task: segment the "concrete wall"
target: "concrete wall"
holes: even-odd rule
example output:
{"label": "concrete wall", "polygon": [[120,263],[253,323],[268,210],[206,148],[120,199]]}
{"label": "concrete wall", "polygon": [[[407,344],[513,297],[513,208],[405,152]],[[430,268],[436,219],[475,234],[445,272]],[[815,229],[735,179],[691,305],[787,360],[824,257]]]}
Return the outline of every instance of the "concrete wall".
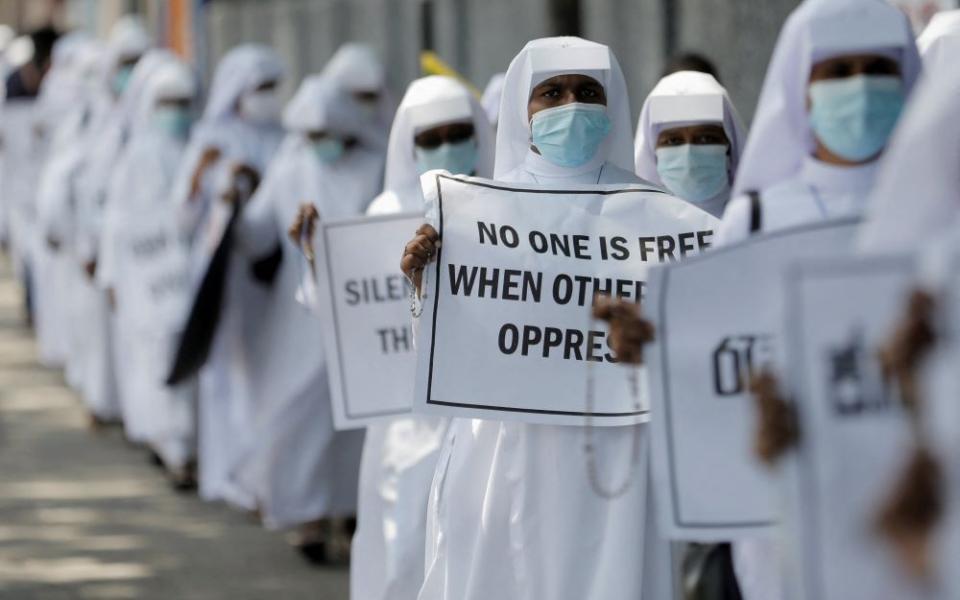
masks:
{"label": "concrete wall", "polygon": [[[627,77],[634,114],[638,113],[644,97],[660,77],[671,39],[675,50],[699,50],[716,62],[724,80],[745,117],[750,118],[777,31],[796,0],[580,0],[581,35],[611,45],[617,55]],[[422,0],[214,0],[209,4],[205,38],[212,58],[219,58],[228,48],[242,41],[255,40],[273,44],[287,58],[295,78],[320,69],[339,44],[351,39],[369,42],[380,51],[388,66],[395,92],[399,95],[406,83],[419,74],[418,54],[422,44]],[[559,33],[551,16],[551,0],[430,0],[435,48],[444,59],[482,88],[492,74],[505,70],[510,60],[528,39]],[[675,16],[674,36],[668,39],[666,12],[669,2]]]}

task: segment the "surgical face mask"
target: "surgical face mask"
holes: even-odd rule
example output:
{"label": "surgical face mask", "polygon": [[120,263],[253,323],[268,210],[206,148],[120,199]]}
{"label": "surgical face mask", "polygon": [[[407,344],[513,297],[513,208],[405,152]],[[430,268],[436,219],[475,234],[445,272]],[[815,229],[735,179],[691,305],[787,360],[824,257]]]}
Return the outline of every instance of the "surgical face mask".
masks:
{"label": "surgical face mask", "polygon": [[905,101],[902,82],[895,76],[860,75],[839,79],[818,81],[810,85],[809,92],[811,101],[810,124],[817,139],[834,154],[849,161],[860,162],[877,155],[885,147],[901,113]]}
{"label": "surgical face mask", "polygon": [[128,85],[132,74],[133,68],[132,66],[122,66],[114,74],[112,82],[112,90],[116,96],[120,96],[124,91]]}
{"label": "surgical face mask", "polygon": [[456,143],[445,143],[435,148],[428,148],[415,147],[415,157],[418,171],[421,175],[431,170],[442,169],[454,174],[470,175],[475,172],[478,155],[477,142],[472,137]]}
{"label": "surgical face mask", "polygon": [[335,162],[341,158],[345,152],[345,146],[342,140],[335,138],[328,137],[315,141],[311,142],[312,150],[319,161],[325,164],[330,164]]}
{"label": "surgical face mask", "polygon": [[553,108],[541,110],[533,115],[530,124],[532,143],[546,160],[560,167],[579,167],[591,160],[595,155],[600,145],[610,132],[612,127],[604,105],[595,104],[573,103]]}
{"label": "surgical face mask", "polygon": [[160,107],[155,110],[154,115],[154,121],[161,130],[175,137],[183,139],[187,138],[189,134],[193,119],[190,111],[186,108],[170,107]]}
{"label": "surgical face mask", "polygon": [[256,123],[269,123],[278,120],[282,109],[280,98],[276,90],[269,89],[250,92],[241,98],[240,105],[241,114],[248,119]]}
{"label": "surgical face mask", "polygon": [[690,203],[701,204],[712,199],[729,190],[729,182],[727,146],[718,144],[685,144],[680,146],[663,147],[656,149],[657,171],[666,187],[674,194]]}

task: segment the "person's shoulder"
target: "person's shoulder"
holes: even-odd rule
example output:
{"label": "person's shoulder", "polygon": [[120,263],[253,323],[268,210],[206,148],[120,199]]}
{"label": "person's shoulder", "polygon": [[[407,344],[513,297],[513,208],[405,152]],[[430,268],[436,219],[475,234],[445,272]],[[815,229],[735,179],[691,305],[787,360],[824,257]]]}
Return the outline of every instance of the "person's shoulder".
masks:
{"label": "person's shoulder", "polygon": [[761,200],[765,208],[769,206],[777,206],[783,203],[792,201],[798,196],[804,196],[809,195],[808,188],[798,179],[793,178],[781,181],[769,186],[758,192]]}
{"label": "person's shoulder", "polygon": [[637,176],[634,172],[623,169],[611,163],[606,163],[603,167],[599,183],[604,184],[626,184],[650,186],[659,189],[657,186]]}

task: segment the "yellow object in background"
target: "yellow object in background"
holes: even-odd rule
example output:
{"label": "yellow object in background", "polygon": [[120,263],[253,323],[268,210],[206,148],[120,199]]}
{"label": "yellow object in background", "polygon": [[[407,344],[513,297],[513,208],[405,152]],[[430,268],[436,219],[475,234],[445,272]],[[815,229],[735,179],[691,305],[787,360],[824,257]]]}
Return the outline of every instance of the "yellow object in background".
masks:
{"label": "yellow object in background", "polygon": [[421,51],[420,58],[421,70],[424,76],[429,75],[441,75],[451,77],[461,82],[478,98],[481,96],[480,90],[473,85],[468,79],[464,77],[444,61],[433,51]]}

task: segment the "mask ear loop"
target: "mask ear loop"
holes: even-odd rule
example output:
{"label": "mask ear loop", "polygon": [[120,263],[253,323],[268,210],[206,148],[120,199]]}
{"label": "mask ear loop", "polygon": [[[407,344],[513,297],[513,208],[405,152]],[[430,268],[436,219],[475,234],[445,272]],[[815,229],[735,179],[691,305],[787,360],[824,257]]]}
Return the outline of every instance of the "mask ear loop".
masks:
{"label": "mask ear loop", "polygon": [[[594,378],[593,361],[587,361],[586,374],[585,425],[585,449],[588,478],[592,489],[597,496],[606,500],[614,500],[623,496],[630,490],[637,477],[641,451],[641,424],[632,425],[633,431],[631,446],[631,459],[627,474],[619,484],[608,488],[601,480],[598,465],[597,448],[593,438],[595,429],[593,421],[595,410]],[[630,388],[634,411],[638,414],[641,410],[639,387],[638,369],[632,366],[628,366],[627,378]]]}

